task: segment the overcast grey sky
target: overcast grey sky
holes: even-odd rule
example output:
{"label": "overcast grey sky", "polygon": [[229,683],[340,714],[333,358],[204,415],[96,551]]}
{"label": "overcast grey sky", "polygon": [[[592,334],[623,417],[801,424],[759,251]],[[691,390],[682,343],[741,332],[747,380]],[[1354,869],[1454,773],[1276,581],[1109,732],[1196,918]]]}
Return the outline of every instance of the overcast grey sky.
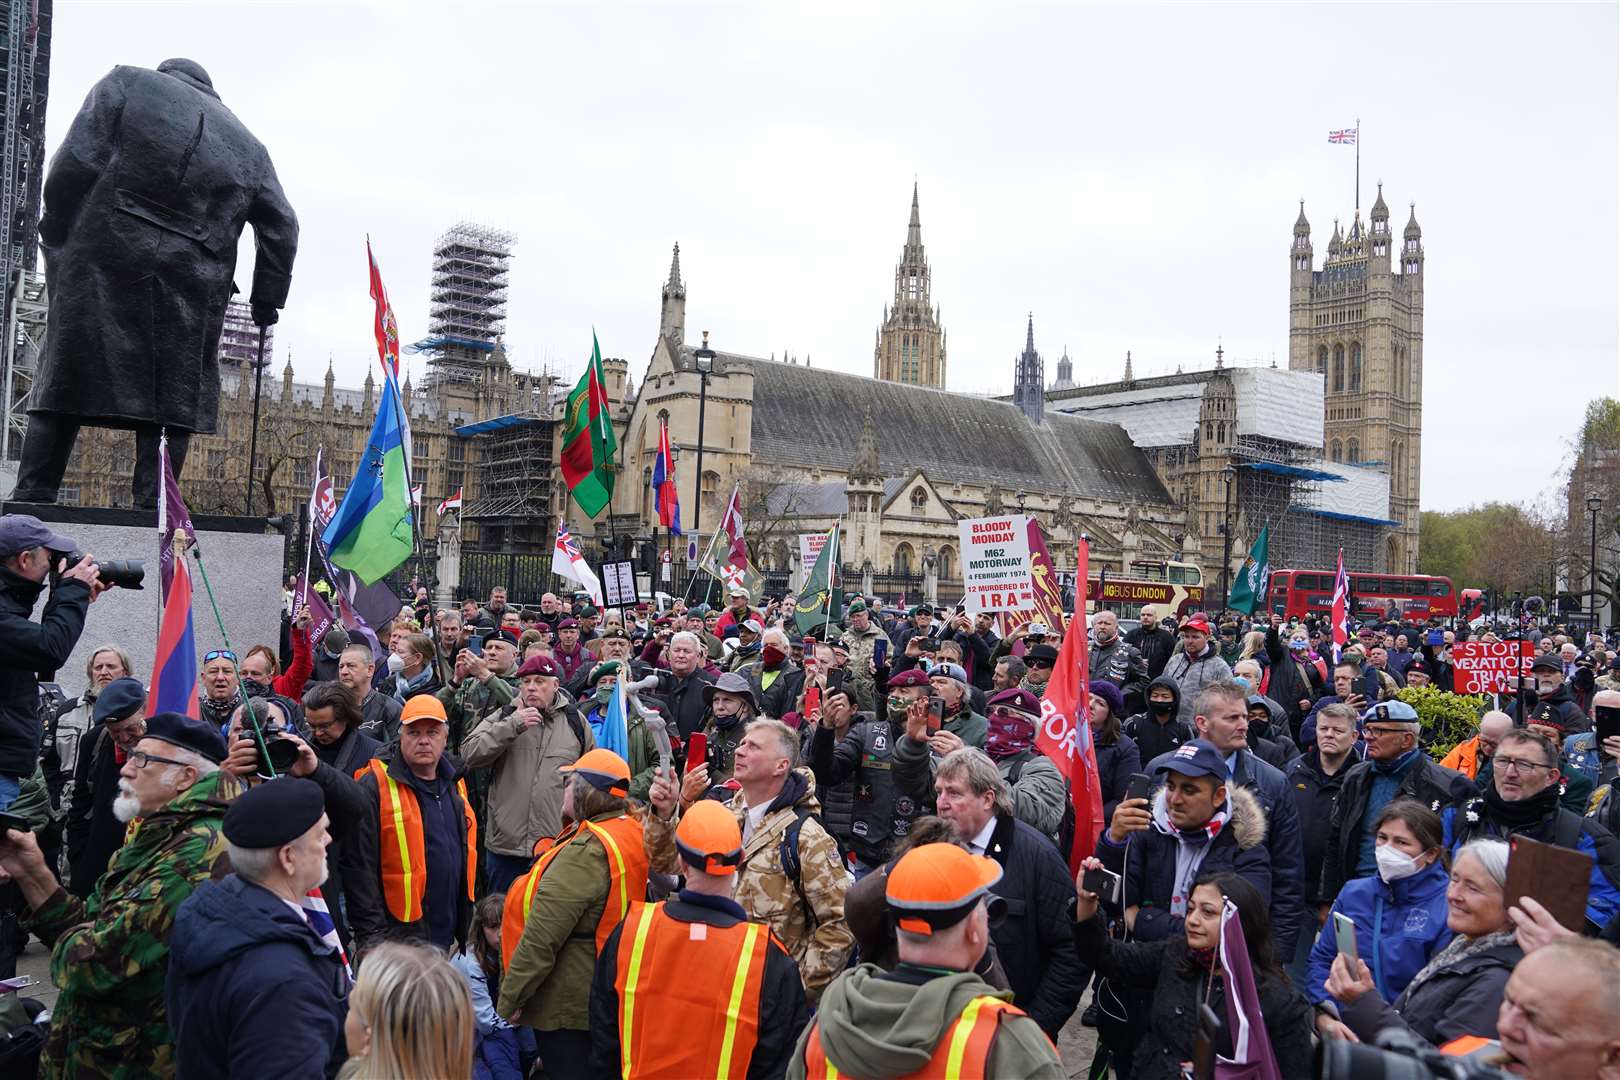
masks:
{"label": "overcast grey sky", "polygon": [[[873,340],[904,237],[912,180],[920,181],[923,233],[948,336],[951,389],[1007,392],[1030,310],[1049,379],[1066,344],[1080,382],[1117,378],[1129,348],[1138,375],[1209,364],[1219,338],[1229,361],[1286,364],[1289,232],[1303,196],[1320,261],[1335,220],[1352,216],[1354,150],[1326,143],[1327,130],[1362,123],[1362,207],[1382,178],[1397,230],[1415,200],[1427,253],[1423,508],[1534,498],[1552,485],[1587,398],[1617,392],[1617,32],[1617,4],[1435,5],[585,4],[57,2],[47,132],[53,147],[92,83],[112,66],[188,55],[208,68],[223,99],[268,145],[303,228],[292,293],[277,334],[277,370],[290,350],[299,379],[318,380],[331,354],[339,382],[357,386],[373,362],[363,240],[370,233],[407,342],[425,335],[430,251],[437,234],[464,217],[516,232],[508,348],[518,367],[581,369],[595,326],[605,354],[627,357],[638,383],[656,336],[659,288],[677,240],[687,280],[689,339],[708,327],[717,346],[759,356],[788,350],[819,365],[871,375]],[[245,241],[237,282],[247,288],[252,257]]]}

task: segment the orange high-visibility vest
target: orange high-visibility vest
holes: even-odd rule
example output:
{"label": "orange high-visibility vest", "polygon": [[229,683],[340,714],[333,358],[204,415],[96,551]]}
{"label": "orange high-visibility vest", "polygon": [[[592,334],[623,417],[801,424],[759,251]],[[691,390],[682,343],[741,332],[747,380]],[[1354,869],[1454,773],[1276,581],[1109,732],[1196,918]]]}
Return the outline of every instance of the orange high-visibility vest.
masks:
{"label": "orange high-visibility vest", "polygon": [[[404,923],[416,922],[423,917],[427,870],[423,821],[416,793],[409,786],[397,783],[389,774],[383,762],[374,758],[367,767],[377,784],[379,804],[380,877],[387,909],[395,920]],[[464,781],[457,780],[456,789],[461,799],[465,824],[466,866],[466,891],[469,900],[475,899],[477,826]]]}
{"label": "orange high-visibility vest", "polygon": [[542,853],[528,872],[514,881],[508,890],[503,911],[501,938],[503,968],[508,965],[526,924],[538,884],[553,860],[583,829],[596,838],[606,851],[609,874],[609,890],[595,936],[596,952],[600,951],[610,933],[628,913],[631,904],[645,900],[649,867],[641,822],[628,814],[598,822],[588,821],[571,825]]}
{"label": "orange high-visibility vest", "polygon": [[728,928],[680,921],[668,915],[663,903],[634,905],[623,926],[618,947],[616,980],[622,1077],[729,1077],[746,1075],[758,1035],[760,996],[771,933],[762,923],[740,922]]}
{"label": "orange high-visibility vest", "polygon": [[[996,997],[980,996],[971,1000],[954,1023],[942,1035],[929,1062],[921,1069],[908,1075],[904,1080],[977,1080],[986,1076],[988,1059],[992,1043],[1002,1018],[1008,1015],[1023,1016],[1023,1011]],[[806,1076],[811,1080],[834,1080],[843,1075],[826,1059],[820,1043],[819,1024],[815,1023],[806,1042],[805,1051]]]}

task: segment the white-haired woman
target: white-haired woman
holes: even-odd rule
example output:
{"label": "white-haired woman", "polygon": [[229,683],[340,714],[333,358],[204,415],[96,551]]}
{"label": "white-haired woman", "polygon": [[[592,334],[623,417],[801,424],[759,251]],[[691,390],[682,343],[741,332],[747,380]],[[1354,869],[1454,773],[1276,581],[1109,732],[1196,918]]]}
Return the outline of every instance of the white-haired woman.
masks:
{"label": "white-haired woman", "polygon": [[1356,960],[1353,971],[1343,954],[1335,958],[1325,987],[1336,1003],[1342,1024],[1361,1041],[1370,1042],[1383,1029],[1400,1026],[1438,1047],[1466,1034],[1495,1038],[1498,1012],[1508,978],[1523,954],[1504,900],[1509,845],[1499,840],[1477,840],[1462,847],[1454,858],[1448,892],[1448,926],[1457,936],[1415,975],[1392,1005],[1384,1002],[1376,990],[1373,975],[1364,961]]}

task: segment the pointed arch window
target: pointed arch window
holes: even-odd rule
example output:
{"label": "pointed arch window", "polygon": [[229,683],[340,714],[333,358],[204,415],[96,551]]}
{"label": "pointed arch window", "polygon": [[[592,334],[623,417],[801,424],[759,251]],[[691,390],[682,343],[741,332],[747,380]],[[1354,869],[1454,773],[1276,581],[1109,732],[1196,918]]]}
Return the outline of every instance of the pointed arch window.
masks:
{"label": "pointed arch window", "polygon": [[1328,371],[1328,350],[1326,346],[1321,346],[1317,352],[1317,359],[1316,370],[1320,373],[1326,375]]}
{"label": "pointed arch window", "polygon": [[912,510],[919,513],[922,512],[925,507],[927,499],[926,492],[922,486],[918,486],[911,491],[910,498],[910,502]]}
{"label": "pointed arch window", "polygon": [[938,577],[943,580],[950,580],[955,578],[954,560],[955,554],[953,549],[948,545],[941,548],[938,558]]}
{"label": "pointed arch window", "polygon": [[1332,462],[1343,462],[1343,448],[1342,443],[1336,439],[1332,441],[1330,454]]}
{"label": "pointed arch window", "polygon": [[1344,350],[1342,345],[1334,346],[1331,385],[1332,392],[1343,392],[1345,388]]}
{"label": "pointed arch window", "polygon": [[1348,388],[1350,392],[1360,392],[1362,384],[1362,349],[1360,343],[1352,343],[1350,351],[1350,358]]}
{"label": "pointed arch window", "polygon": [[913,572],[914,551],[908,543],[902,543],[896,547],[893,557],[893,572],[897,575],[910,576]]}
{"label": "pointed arch window", "polygon": [[1361,450],[1358,438],[1349,438],[1346,450],[1348,463],[1360,463],[1361,459]]}

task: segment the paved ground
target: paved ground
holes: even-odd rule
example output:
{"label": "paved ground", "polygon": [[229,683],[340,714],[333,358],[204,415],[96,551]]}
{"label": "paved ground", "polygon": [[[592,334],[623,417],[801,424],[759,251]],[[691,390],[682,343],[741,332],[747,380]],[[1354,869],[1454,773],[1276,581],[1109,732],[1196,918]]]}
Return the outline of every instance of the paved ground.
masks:
{"label": "paved ground", "polygon": [[[1080,1025],[1078,1011],[1059,1036],[1058,1045],[1068,1074],[1071,1078],[1084,1077],[1090,1064],[1096,1043],[1096,1030]],[[37,939],[31,939],[27,951],[18,959],[17,970],[18,975],[33,975],[40,984],[25,991],[25,995],[37,998],[52,1008],[59,993],[50,981],[49,968],[49,953]]]}

